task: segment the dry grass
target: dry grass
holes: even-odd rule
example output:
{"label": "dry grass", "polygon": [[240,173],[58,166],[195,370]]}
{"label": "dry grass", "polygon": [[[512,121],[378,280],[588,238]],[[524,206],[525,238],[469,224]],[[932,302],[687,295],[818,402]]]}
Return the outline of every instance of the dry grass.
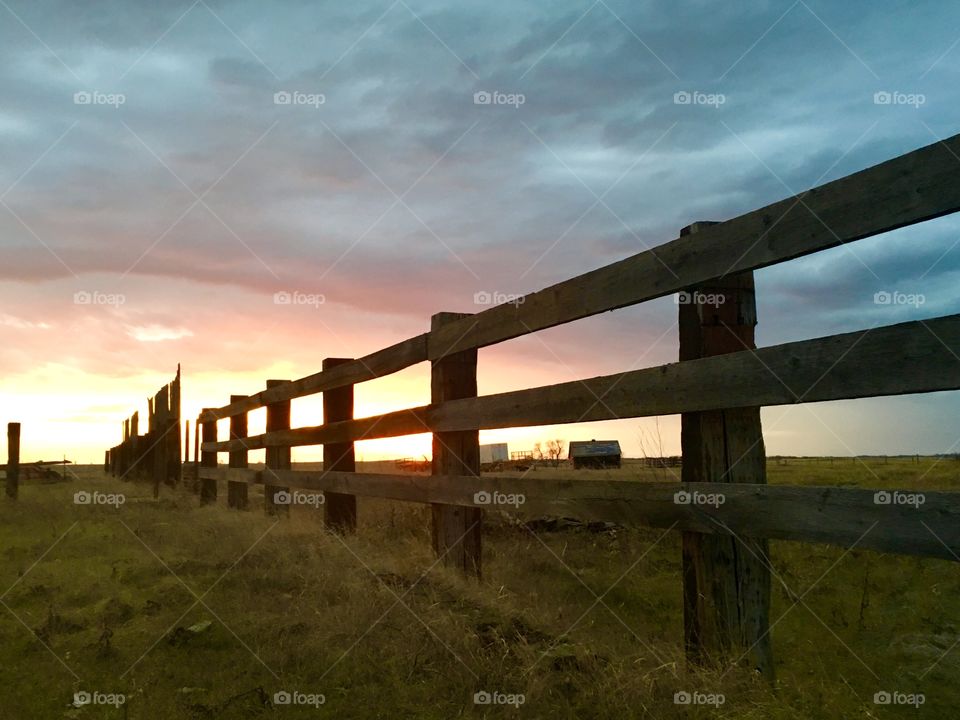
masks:
{"label": "dry grass", "polygon": [[[782,542],[771,544],[776,577],[772,613],[778,684],[772,692],[745,671],[692,673],[682,663],[679,536],[651,530],[532,532],[499,517],[488,524],[483,583],[467,582],[433,563],[424,507],[361,499],[361,529],[346,541],[323,532],[320,512],[300,508],[279,522],[256,511],[236,514],[221,506],[201,509],[193,495],[166,492],[159,504],[150,500],[148,488],[105,479],[90,467],[72,484],[23,487],[19,503],[0,505],[1,581],[7,610],[0,606],[0,705],[2,718],[121,717],[150,719],[275,717],[418,718],[497,717],[566,718],[811,718],[950,717],[960,702],[960,648],[947,652],[958,638],[960,577],[953,563]],[[866,465],[847,461],[770,463],[770,482],[954,489],[960,484],[960,462],[867,461]],[[879,690],[923,692],[927,700],[920,710],[875,706],[872,695]],[[322,710],[269,705],[274,692],[283,689],[326,695]],[[125,706],[68,708],[76,690],[125,693]],[[127,493],[127,502],[120,509],[73,505],[75,490]],[[526,695],[521,708],[474,706],[472,693],[482,689]],[[717,709],[674,705],[674,692],[723,692],[726,702]],[[587,473],[585,478],[668,479],[671,472],[627,466],[622,471]],[[536,476],[570,474],[569,470],[539,468]],[[206,620],[210,628],[195,634],[186,629]]]}

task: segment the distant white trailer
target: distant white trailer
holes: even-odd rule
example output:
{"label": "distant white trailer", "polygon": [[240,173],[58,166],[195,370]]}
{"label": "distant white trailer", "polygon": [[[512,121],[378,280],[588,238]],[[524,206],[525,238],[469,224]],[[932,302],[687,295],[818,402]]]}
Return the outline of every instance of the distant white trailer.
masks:
{"label": "distant white trailer", "polygon": [[497,443],[493,444],[480,445],[480,463],[484,464],[509,460],[508,443]]}

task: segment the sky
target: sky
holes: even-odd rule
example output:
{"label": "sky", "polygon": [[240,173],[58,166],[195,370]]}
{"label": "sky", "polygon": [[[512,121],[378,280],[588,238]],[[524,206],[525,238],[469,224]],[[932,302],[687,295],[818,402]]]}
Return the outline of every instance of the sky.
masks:
{"label": "sky", "polygon": [[[431,313],[478,311],[477,294],[522,295],[670,241],[693,221],[728,219],[955,134],[960,126],[960,10],[953,3],[917,1],[639,2],[632,0],[438,2],[415,0],[368,2],[71,2],[0,0],[0,421],[23,423],[23,457],[97,462],[120,439],[121,423],[183,365],[184,418],[263,388],[267,378],[292,379],[318,372],[324,357],[357,357],[429,330]],[[756,272],[760,346],[960,312],[960,217],[947,217]],[[480,394],[551,384],[676,361],[677,305],[668,297],[480,350]],[[960,446],[957,392],[764,409],[767,453],[839,455],[955,452]],[[546,439],[618,438],[629,456],[679,453],[679,417],[483,432],[480,439],[523,451]],[[357,417],[429,403],[428,365],[357,387]],[[429,454],[428,436],[358,444],[363,459]],[[293,401],[293,426],[322,423],[320,397]],[[875,302],[885,292],[912,299],[898,303]],[[296,450],[295,459],[317,459],[318,448]],[[261,410],[251,416],[251,433],[263,428]]]}

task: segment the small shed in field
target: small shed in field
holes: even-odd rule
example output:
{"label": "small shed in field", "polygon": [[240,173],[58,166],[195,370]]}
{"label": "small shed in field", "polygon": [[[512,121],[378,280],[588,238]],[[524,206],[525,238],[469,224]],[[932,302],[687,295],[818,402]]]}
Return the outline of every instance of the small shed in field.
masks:
{"label": "small shed in field", "polygon": [[481,464],[485,464],[499,462],[504,462],[509,460],[508,443],[497,443],[495,444],[485,444],[479,446]]}
{"label": "small shed in field", "polygon": [[570,441],[569,446],[569,456],[575,469],[588,468],[621,468],[622,457],[619,442],[615,440],[603,441],[592,440],[590,441]]}

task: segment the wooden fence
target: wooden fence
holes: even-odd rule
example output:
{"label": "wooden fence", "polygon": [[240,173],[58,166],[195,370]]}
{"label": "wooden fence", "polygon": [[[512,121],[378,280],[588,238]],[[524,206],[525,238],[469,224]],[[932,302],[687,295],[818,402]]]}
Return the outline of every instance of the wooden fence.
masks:
{"label": "wooden fence", "polygon": [[[927,492],[922,505],[905,503],[901,495],[856,488],[768,486],[759,407],[960,389],[960,315],[945,316],[756,349],[753,270],[960,211],[960,139],[959,135],[725,222],[693,224],[674,241],[526,296],[524,302],[499,305],[476,314],[441,313],[433,316],[430,331],[358,359],[326,359],[321,371],[295,381],[268,381],[266,389],[201,413],[202,453],[198,473],[205,502],[216,500],[218,480],[227,481],[231,507],[246,507],[248,483],[265,484],[268,511],[277,488],[294,487],[325,491],[327,526],[343,532],[356,527],[357,495],[432,504],[433,547],[444,560],[470,574],[481,573],[482,513],[503,496],[523,494],[525,511],[674,529],[682,533],[685,646],[691,661],[710,662],[744,654],[760,672],[771,678],[773,665],[768,620],[770,593],[769,538],[957,560],[960,552],[960,493]],[[554,326],[678,292],[680,362],[548,386],[477,397],[477,349]],[[478,430],[666,415],[682,414],[682,483],[642,483],[479,476]],[[353,386],[427,361],[431,363],[431,404],[361,419],[353,418]],[[432,475],[356,474],[352,447],[355,441],[433,432]],[[290,428],[290,400],[323,392],[324,425]],[[325,448],[323,471],[293,471],[289,448],[321,444]],[[247,436],[246,413],[267,407],[266,433]],[[247,451],[267,448],[266,470],[248,469]],[[217,439],[217,420],[230,418],[230,439]],[[218,467],[218,453],[230,453],[229,468]]]}
{"label": "wooden fence", "polygon": [[152,479],[155,498],[159,495],[160,484],[176,485],[181,481],[181,373],[179,365],[174,380],[160,389],[153,398],[148,398],[148,432],[144,435],[139,435],[139,411],[123,422],[123,442],[105,453],[104,471],[123,479]]}

